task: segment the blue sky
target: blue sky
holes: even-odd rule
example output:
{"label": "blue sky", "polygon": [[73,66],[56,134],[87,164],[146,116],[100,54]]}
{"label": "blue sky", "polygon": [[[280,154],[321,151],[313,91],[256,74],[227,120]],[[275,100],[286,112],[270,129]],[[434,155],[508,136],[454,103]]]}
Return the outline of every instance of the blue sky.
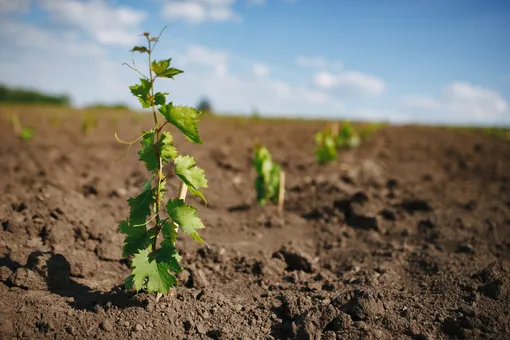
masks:
{"label": "blue sky", "polygon": [[208,97],[217,111],[249,115],[255,107],[263,115],[342,118],[407,122],[510,125],[510,1],[506,0],[168,0],[125,1],[109,0],[0,0],[0,82],[16,86],[28,86],[50,92],[70,94],[77,106],[97,102],[125,102],[135,107],[138,103],[130,95],[128,87],[137,81],[136,75],[121,63],[131,60],[130,47],[141,42],[140,32],[147,31],[157,33],[166,24],[172,24],[165,32],[156,52],[156,57],[173,59],[174,66],[184,69],[185,73],[171,81],[156,83],[159,90],[169,91],[175,104],[195,105],[201,97]]}

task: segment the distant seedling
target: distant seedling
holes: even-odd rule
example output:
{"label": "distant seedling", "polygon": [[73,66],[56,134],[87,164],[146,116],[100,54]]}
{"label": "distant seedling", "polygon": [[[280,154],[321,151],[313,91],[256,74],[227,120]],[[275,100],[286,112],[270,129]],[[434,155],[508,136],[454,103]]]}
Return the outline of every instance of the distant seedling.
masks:
{"label": "distant seedling", "polygon": [[315,134],[315,158],[319,164],[324,164],[336,160],[337,156],[337,145],[335,139],[334,131],[328,126],[325,126],[323,130]]}
{"label": "distant seedling", "polygon": [[360,144],[361,140],[359,133],[353,127],[350,122],[345,122],[341,125],[337,122],[326,124],[322,131],[315,134],[315,158],[319,164],[323,164],[337,160],[337,152],[339,148],[347,147],[352,148],[356,147]]}
{"label": "distant seedling", "polygon": [[[137,290],[146,289],[149,293],[157,291],[159,298],[178,283],[174,274],[182,271],[180,264],[181,257],[175,246],[179,229],[200,243],[206,244],[197,231],[205,227],[197,214],[197,209],[184,203],[187,190],[207,203],[201,189],[209,187],[203,170],[195,165],[195,160],[192,156],[179,154],[173,142],[173,136],[168,132],[163,130],[168,123],[181,131],[191,143],[202,144],[197,127],[200,112],[194,108],[183,106],[175,106],[166,99],[168,93],[156,92],[154,86],[156,80],[164,78],[172,79],[183,71],[170,66],[171,59],[153,60],[153,52],[159,41],[159,36],[153,37],[148,33],[142,33],[147,41],[147,46],[135,46],[131,51],[146,55],[148,59],[148,76],[144,75],[134,64],[125,64],[142,76],[140,83],[129,87],[133,95],[137,97],[143,109],[151,108],[155,126],[147,131],[142,131],[142,135],[133,142],[124,142],[117,138],[121,142],[130,146],[139,140],[142,148],[138,152],[139,160],[144,163],[148,171],[152,174],[150,179],[146,181],[140,194],[133,198],[128,199],[130,210],[128,217],[119,224],[120,232],[126,235],[123,248],[123,257],[132,257],[131,266],[132,271],[125,281],[125,288]],[[167,180],[176,175],[181,181],[177,197],[169,199],[164,204]],[[171,161],[173,165],[172,171],[164,173],[164,165]],[[166,207],[167,217],[163,216],[162,207]],[[164,118],[162,124],[158,119]],[[157,240],[161,235],[162,241]]]}
{"label": "distant seedling", "polygon": [[95,116],[91,113],[87,112],[84,116],[81,127],[81,129],[84,134],[88,135],[93,133],[97,126],[97,120]]}
{"label": "distant seedling", "polygon": [[339,148],[343,147],[347,147],[352,148],[356,147],[360,144],[361,140],[359,135],[350,122],[344,122],[341,126],[339,130],[338,134],[336,138],[336,144]]}
{"label": "distant seedling", "polygon": [[280,165],[272,161],[272,158],[267,148],[261,145],[257,145],[255,148],[255,153],[253,163],[257,173],[257,176],[255,180],[255,187],[257,195],[257,200],[260,205],[264,205],[270,202],[278,205],[280,212],[283,208],[285,179],[284,173],[281,169]]}
{"label": "distant seedling", "polygon": [[14,113],[12,113],[9,117],[9,121],[10,121],[12,126],[15,133],[21,140],[26,141],[27,141],[33,138],[35,132],[33,128],[25,126],[22,125],[18,114]]}

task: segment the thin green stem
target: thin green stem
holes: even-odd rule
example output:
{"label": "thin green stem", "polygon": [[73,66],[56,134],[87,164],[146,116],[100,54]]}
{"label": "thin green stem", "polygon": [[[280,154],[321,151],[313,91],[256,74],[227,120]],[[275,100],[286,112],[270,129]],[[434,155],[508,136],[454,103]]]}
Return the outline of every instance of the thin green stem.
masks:
{"label": "thin green stem", "polygon": [[161,201],[160,203],[161,185],[163,180],[161,155],[159,143],[160,137],[160,133],[161,129],[158,122],[155,103],[154,96],[154,84],[156,77],[154,77],[152,69],[152,51],[151,38],[146,35],[148,43],[148,54],[149,72],[151,88],[151,104],[155,127],[156,135],[156,145],[155,145],[158,162],[157,178],[156,199],[155,205],[156,229],[156,235],[153,242],[152,249],[152,253],[156,252],[157,247],[157,243],[159,232],[162,226],[160,215],[160,211]]}

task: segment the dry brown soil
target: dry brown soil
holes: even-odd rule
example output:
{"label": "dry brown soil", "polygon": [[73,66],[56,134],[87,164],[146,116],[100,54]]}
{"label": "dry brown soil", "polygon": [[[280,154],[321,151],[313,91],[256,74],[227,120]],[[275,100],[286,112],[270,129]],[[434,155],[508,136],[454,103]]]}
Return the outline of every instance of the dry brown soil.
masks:
{"label": "dry brown soil", "polygon": [[[36,128],[35,138],[27,143],[16,138],[9,124],[1,117],[0,128],[0,339],[417,339],[510,339],[510,143],[481,133],[423,127],[386,126],[367,138],[358,149],[341,151],[337,162],[321,167],[314,162],[313,135],[323,124],[319,122],[244,120],[205,117],[200,126],[204,145],[191,145],[178,133],[175,142],[182,152],[192,153],[208,176],[210,188],[204,191],[210,204],[205,208],[194,197],[187,200],[198,208],[207,228],[201,233],[212,249],[201,248],[188,237],[181,236],[177,243],[185,269],[172,296],[165,296],[156,304],[155,296],[123,291],[122,282],[129,273],[128,262],[120,256],[124,236],[118,233],[118,224],[128,213],[127,197],[137,195],[148,173],[137,159],[138,144],[123,160],[113,163],[126,149],[112,137],[116,129],[122,139],[134,139],[152,124],[150,118],[135,121],[132,117],[100,113],[99,125],[92,135],[81,134],[81,115],[75,112],[57,113],[50,109],[20,108],[21,121]],[[283,216],[273,206],[261,207],[256,204],[253,183],[255,176],[251,163],[254,140],[262,141],[287,173],[287,194]],[[169,195],[175,194],[177,182],[172,182]]]}

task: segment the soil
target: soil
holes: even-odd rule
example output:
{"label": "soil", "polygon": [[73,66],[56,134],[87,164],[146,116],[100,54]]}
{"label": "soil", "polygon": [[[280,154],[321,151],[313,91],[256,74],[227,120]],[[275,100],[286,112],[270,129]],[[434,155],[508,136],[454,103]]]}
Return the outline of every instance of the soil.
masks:
{"label": "soil", "polygon": [[[137,195],[148,176],[133,147],[125,158],[113,164],[127,149],[112,137],[115,130],[122,139],[135,139],[141,130],[151,128],[151,117],[140,119],[126,115],[99,112],[98,128],[87,136],[80,131],[81,113],[37,108],[22,108],[21,122],[36,127],[35,139],[25,142],[16,138],[8,122],[0,120],[0,339],[407,339],[510,339],[510,143],[481,133],[416,126],[386,126],[366,138],[358,148],[340,151],[338,161],[322,166],[314,162],[313,135],[324,123],[315,121],[255,120],[205,117],[199,126],[204,145],[192,145],[176,132],[175,143],[183,153],[192,153],[208,176],[210,188],[204,191],[210,205],[203,207],[195,197],[189,197],[207,227],[201,234],[212,248],[204,248],[188,237],[180,236],[176,244],[183,257],[178,286],[157,302],[154,295],[124,291],[122,284],[129,273],[128,261],[120,256],[124,237],[118,231],[118,224],[128,213],[127,197]],[[283,215],[273,206],[257,206],[253,184],[255,174],[251,164],[254,141],[263,141],[286,172],[286,197]],[[174,179],[167,197],[176,193],[177,183]]]}

